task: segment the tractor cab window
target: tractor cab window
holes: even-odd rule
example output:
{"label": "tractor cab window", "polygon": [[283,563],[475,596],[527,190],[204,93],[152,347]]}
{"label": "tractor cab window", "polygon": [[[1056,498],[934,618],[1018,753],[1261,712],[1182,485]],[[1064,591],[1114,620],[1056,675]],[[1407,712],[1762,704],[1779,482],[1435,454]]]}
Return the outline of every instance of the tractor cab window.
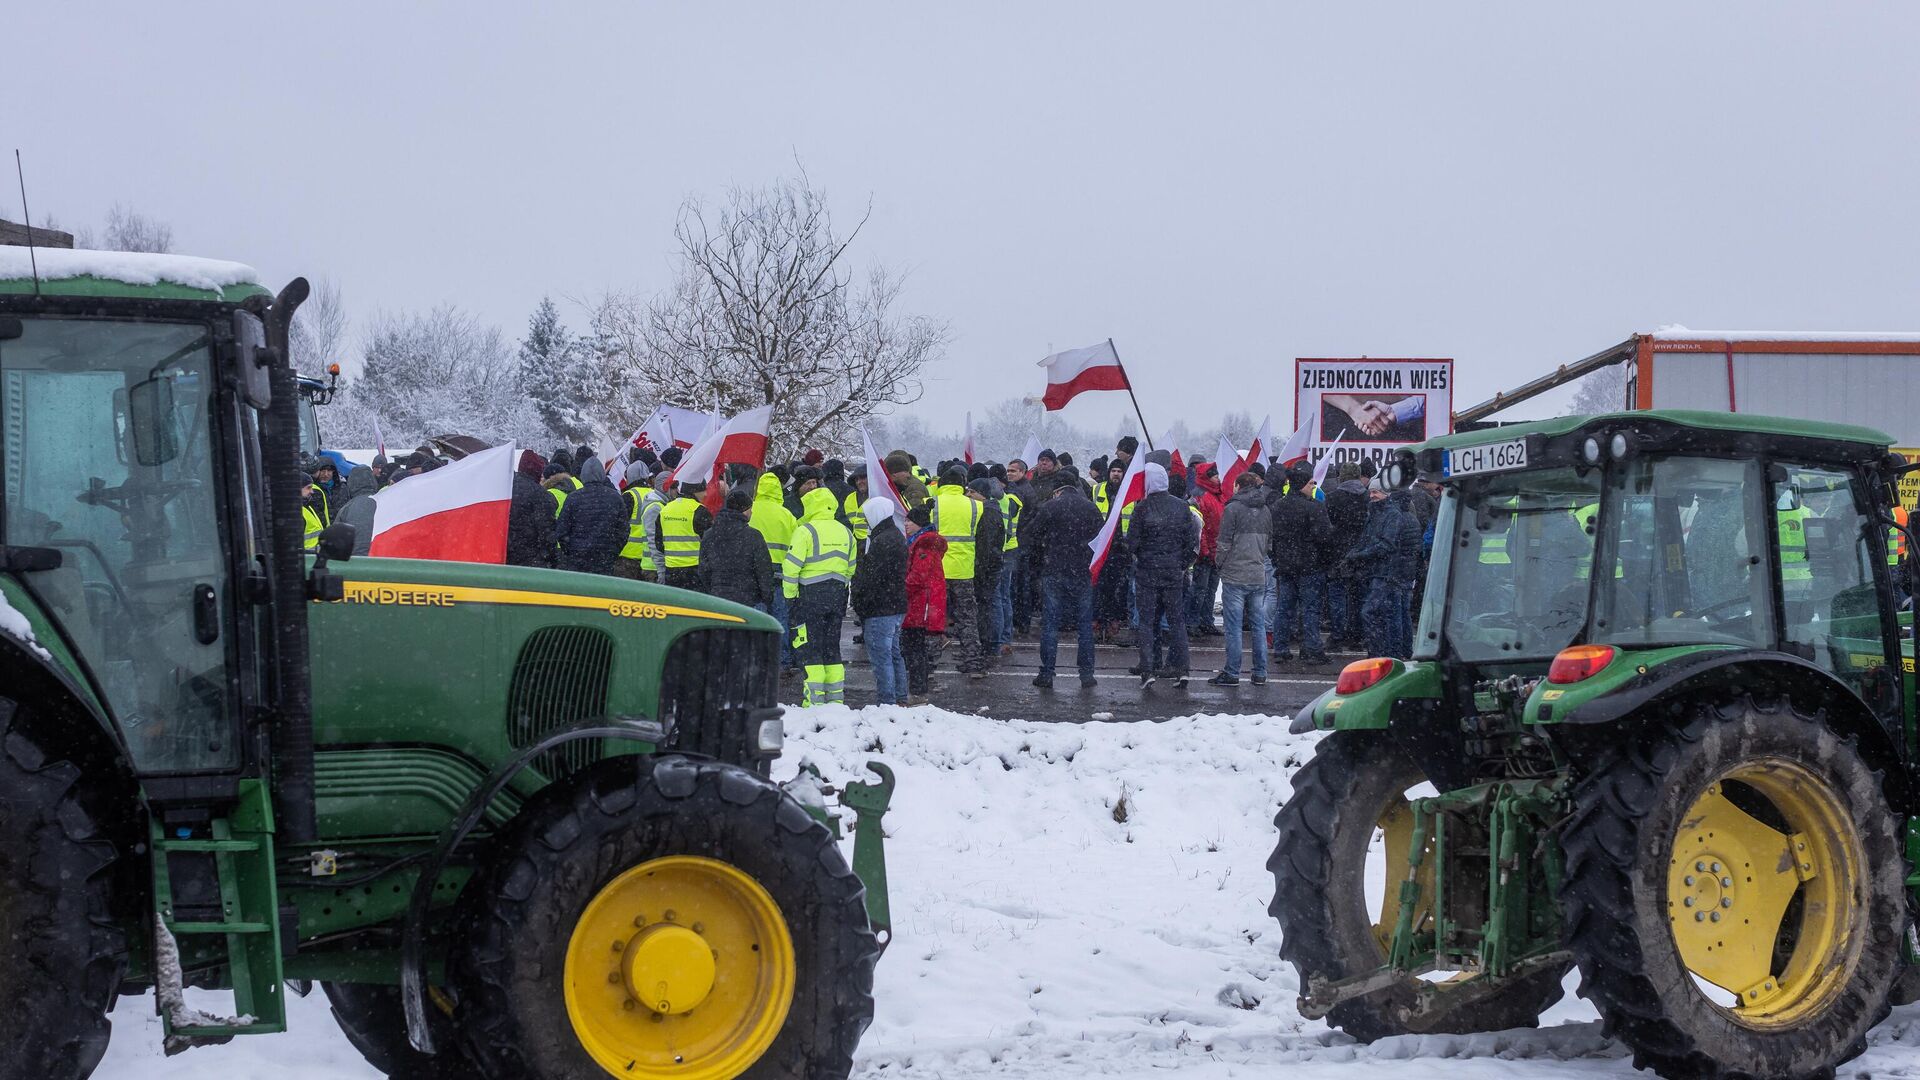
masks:
{"label": "tractor cab window", "polygon": [[221,632],[230,589],[216,494],[210,411],[215,388],[208,327],[198,324],[29,317],[22,338],[0,342],[1,538],[8,545],[58,548],[64,565],[27,578],[99,683],[141,769],[153,772],[209,771],[237,765],[226,648]]}
{"label": "tractor cab window", "polygon": [[1444,566],[1436,558],[1418,635],[1421,655],[1432,655],[1441,634],[1459,659],[1475,662],[1549,658],[1574,641],[1586,623],[1589,569],[1594,553],[1593,512],[1601,497],[1599,473],[1568,468],[1501,474],[1482,480],[1468,480],[1449,490],[1436,523],[1436,546],[1445,538],[1452,551]]}
{"label": "tractor cab window", "polygon": [[1773,639],[1766,564],[1765,519],[1753,494],[1762,490],[1758,463],[1727,459],[1671,456],[1633,459],[1612,471],[1604,507],[1593,642],[1628,646],[1653,646],[1714,643],[1769,647]]}
{"label": "tractor cab window", "polygon": [[1778,581],[1785,620],[1782,634],[1789,650],[1846,680],[1871,701],[1869,682],[1879,678],[1886,662],[1868,516],[1861,511],[1852,474],[1830,469],[1776,464],[1771,471],[1770,510],[1778,541]]}

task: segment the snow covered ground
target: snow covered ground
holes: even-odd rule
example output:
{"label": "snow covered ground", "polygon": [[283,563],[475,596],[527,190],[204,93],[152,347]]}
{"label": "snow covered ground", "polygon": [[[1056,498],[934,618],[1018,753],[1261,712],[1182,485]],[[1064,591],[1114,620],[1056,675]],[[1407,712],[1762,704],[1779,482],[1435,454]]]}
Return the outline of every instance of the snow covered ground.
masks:
{"label": "snow covered ground", "polygon": [[[1313,736],[1289,736],[1285,718],[1201,716],[1160,723],[1067,725],[991,720],[938,708],[791,711],[785,774],[810,759],[831,779],[856,779],[869,757],[889,763],[900,778],[888,840],[896,939],[878,968],[876,1021],[863,1040],[857,1075],[871,1078],[1028,1077],[1197,1078],[1419,1076],[1423,1079],[1636,1075],[1620,1049],[1601,1037],[1592,1011],[1570,993],[1536,1031],[1387,1040],[1366,1048],[1297,1014],[1295,974],[1278,960],[1278,931],[1265,910],[1272,888],[1263,866],[1272,846],[1271,819],[1295,767],[1311,753]],[[374,1076],[338,1034],[318,993],[293,1007],[293,1032],[162,1059],[150,997],[124,1002],[115,1014],[115,1039],[101,1077],[333,1080]],[[1920,1077],[1920,1007],[1902,1009],[1875,1033],[1873,1049],[1841,1071],[1841,1076]]]}

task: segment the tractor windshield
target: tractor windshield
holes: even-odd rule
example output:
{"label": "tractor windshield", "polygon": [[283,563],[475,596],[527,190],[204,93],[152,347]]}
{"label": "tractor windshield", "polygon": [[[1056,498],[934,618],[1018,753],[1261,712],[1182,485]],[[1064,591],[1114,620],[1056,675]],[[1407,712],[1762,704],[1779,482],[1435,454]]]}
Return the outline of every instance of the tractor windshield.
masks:
{"label": "tractor windshield", "polygon": [[1599,564],[1612,567],[1596,589],[1592,642],[1636,646],[1718,643],[1765,647],[1773,643],[1765,507],[1758,494],[1765,490],[1758,461],[1684,456],[1633,459],[1612,469],[1606,494]]}
{"label": "tractor windshield", "polygon": [[1576,639],[1586,624],[1589,573],[1594,551],[1593,521],[1601,499],[1599,471],[1567,468],[1516,472],[1466,480],[1445,489],[1435,527],[1436,547],[1446,538],[1452,557],[1434,560],[1419,628],[1417,656],[1437,656],[1443,639],[1462,661],[1479,662],[1549,658]]}
{"label": "tractor windshield", "polygon": [[86,318],[26,318],[22,336],[0,342],[0,427],[4,435],[0,488],[0,539],[10,546],[58,548],[62,566],[30,575],[30,584],[97,680],[141,770],[152,772],[210,771],[238,763],[223,617],[232,605],[215,485],[212,408],[215,387],[208,325],[199,323],[122,321]]}

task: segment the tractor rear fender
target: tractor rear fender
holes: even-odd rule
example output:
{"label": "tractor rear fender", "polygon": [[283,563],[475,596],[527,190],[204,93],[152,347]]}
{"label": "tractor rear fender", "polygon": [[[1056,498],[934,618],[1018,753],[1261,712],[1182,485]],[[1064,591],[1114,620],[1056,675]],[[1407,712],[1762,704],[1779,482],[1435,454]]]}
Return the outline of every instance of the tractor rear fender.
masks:
{"label": "tractor rear fender", "polygon": [[1689,706],[1703,699],[1718,700],[1747,695],[1757,698],[1784,697],[1809,716],[1824,714],[1825,722],[1842,736],[1856,739],[1865,760],[1884,772],[1887,792],[1903,813],[1912,807],[1912,793],[1895,736],[1854,689],[1834,675],[1799,656],[1783,652],[1734,649],[1695,650],[1657,664],[1639,664],[1605,692],[1557,707],[1539,700],[1546,690],[1538,690],[1527,711],[1529,721],[1576,730],[1626,721],[1657,722],[1664,715],[1684,716]]}
{"label": "tractor rear fender", "polygon": [[1387,673],[1376,682],[1351,694],[1342,695],[1333,690],[1325,692],[1298,712],[1289,729],[1296,734],[1319,730],[1387,730],[1394,719],[1410,712],[1422,714],[1441,697],[1441,667],[1436,662],[1391,660]]}

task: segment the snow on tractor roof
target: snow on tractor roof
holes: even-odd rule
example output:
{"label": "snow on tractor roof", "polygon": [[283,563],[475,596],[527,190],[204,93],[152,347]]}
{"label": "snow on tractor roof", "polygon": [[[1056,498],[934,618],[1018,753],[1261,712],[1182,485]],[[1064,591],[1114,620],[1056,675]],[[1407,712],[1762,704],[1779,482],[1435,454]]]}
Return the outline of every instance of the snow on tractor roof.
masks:
{"label": "snow on tractor roof", "polygon": [[1693,330],[1681,325],[1662,326],[1647,336],[1657,341],[1774,342],[1920,342],[1920,332],[1812,331],[1766,330]]}
{"label": "snow on tractor roof", "polygon": [[[159,293],[174,298],[199,299],[236,299],[259,289],[257,271],[241,263],[182,255],[64,249],[0,246],[0,292],[30,292],[35,264],[43,291],[50,293],[99,295],[105,292],[139,294]],[[76,288],[80,282],[96,283],[94,288]],[[119,287],[99,288],[98,282]]]}

